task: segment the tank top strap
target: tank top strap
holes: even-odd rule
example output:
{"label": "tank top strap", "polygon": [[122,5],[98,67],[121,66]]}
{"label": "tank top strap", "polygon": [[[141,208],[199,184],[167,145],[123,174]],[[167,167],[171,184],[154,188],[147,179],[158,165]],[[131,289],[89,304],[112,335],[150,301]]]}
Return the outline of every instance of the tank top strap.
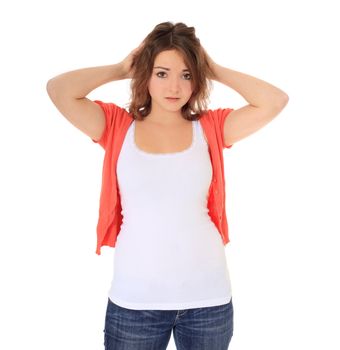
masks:
{"label": "tank top strap", "polygon": [[204,132],[201,125],[199,120],[198,120],[196,121],[195,122],[195,129],[197,137],[197,139],[198,143],[202,144],[206,144],[206,143],[203,133]]}

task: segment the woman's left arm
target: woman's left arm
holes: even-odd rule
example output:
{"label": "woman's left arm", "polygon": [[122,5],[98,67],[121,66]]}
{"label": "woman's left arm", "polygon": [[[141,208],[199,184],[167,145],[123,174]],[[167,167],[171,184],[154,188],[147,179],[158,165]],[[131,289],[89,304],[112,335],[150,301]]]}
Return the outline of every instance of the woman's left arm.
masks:
{"label": "woman's left arm", "polygon": [[249,75],[221,66],[213,61],[205,51],[212,74],[210,78],[223,84],[238,92],[248,103],[248,105],[232,111],[225,120],[223,134],[224,132],[224,140],[226,145],[231,145],[255,132],[263,127],[278,115],[288,102],[289,98],[285,92],[267,82]]}

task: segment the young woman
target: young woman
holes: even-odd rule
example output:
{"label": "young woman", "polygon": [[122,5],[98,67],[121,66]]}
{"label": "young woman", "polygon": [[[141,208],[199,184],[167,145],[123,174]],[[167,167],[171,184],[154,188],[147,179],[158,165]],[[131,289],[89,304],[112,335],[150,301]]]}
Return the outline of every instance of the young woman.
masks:
{"label": "young woman", "polygon": [[[225,188],[223,150],[260,129],[280,113],[289,100],[287,94],[273,85],[256,78],[224,67],[213,61],[201,45],[194,28],[181,23],[164,22],[157,25],[141,44],[122,61],[116,64],[81,69],[64,73],[49,80],[47,84],[48,94],[60,112],[75,126],[105,149],[97,235],[97,255],[103,245],[115,247],[114,264],[114,276],[108,298],[104,331],[104,344],[106,349],[166,349],[172,330],[177,349],[214,350],[228,348],[233,332],[233,308],[230,282],[224,247],[229,241],[225,206]],[[86,97],[92,90],[106,83],[122,79],[131,79],[131,100],[127,110],[112,102],[92,101]],[[248,104],[237,110],[230,108],[206,109],[212,80],[225,84],[243,96]]]}

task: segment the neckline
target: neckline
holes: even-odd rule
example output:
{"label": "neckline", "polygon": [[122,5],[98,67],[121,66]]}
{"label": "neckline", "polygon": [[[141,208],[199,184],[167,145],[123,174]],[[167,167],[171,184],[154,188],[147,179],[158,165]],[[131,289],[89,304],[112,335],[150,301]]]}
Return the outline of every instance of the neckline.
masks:
{"label": "neckline", "polygon": [[191,143],[189,147],[181,151],[175,152],[159,153],[155,153],[147,152],[143,150],[138,147],[135,141],[135,127],[136,123],[137,122],[133,121],[131,137],[133,146],[138,153],[148,156],[153,157],[170,157],[184,154],[190,152],[193,148],[196,142],[196,134],[195,121],[191,121],[192,129],[192,139]]}

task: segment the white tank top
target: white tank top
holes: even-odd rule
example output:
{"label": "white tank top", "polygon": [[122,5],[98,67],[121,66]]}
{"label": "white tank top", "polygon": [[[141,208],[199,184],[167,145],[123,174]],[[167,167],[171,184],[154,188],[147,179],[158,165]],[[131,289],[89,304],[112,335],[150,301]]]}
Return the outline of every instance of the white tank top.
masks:
{"label": "white tank top", "polygon": [[117,163],[117,177],[121,199],[123,220],[114,251],[114,274],[108,296],[115,303],[122,307],[138,310],[163,310],[186,309],[221,305],[229,302],[231,298],[231,287],[224,247],[221,236],[209,215],[207,206],[208,192],[212,177],[212,168],[207,144],[199,121],[193,121],[193,140],[191,146],[184,151],[172,153],[149,153],[139,149],[135,142],[135,120],[128,129]]}

